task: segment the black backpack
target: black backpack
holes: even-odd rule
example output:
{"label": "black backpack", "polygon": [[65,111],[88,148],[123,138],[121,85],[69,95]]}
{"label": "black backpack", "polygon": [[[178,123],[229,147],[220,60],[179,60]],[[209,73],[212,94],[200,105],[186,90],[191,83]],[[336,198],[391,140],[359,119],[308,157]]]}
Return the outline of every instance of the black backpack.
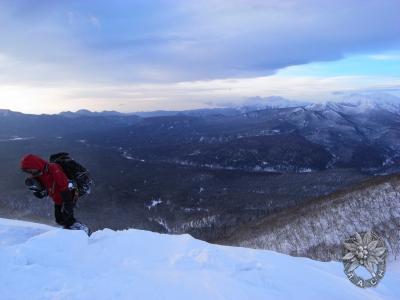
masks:
{"label": "black backpack", "polygon": [[48,160],[52,163],[56,163],[60,165],[65,174],[68,178],[76,183],[79,197],[82,197],[90,193],[93,182],[87,169],[70,157],[68,153],[64,152],[52,154]]}

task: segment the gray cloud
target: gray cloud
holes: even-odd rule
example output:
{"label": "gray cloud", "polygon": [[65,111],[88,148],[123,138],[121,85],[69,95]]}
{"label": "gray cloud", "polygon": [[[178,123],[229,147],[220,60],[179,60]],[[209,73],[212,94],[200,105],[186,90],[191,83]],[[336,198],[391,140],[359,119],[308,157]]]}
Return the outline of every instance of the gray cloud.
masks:
{"label": "gray cloud", "polygon": [[400,43],[400,20],[398,16],[400,2],[396,0],[319,1],[315,0],[249,1],[240,0],[226,1],[211,0],[201,1],[104,1],[25,1],[0,1],[0,81],[5,82],[43,82],[66,81],[115,82],[166,82],[269,75],[284,67],[316,61],[336,60],[348,54],[362,52],[367,53],[398,48]]}

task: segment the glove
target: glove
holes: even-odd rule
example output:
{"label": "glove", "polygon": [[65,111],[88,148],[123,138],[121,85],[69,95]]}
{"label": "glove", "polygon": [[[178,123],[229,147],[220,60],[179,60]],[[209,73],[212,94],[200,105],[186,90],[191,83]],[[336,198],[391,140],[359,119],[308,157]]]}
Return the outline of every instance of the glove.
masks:
{"label": "glove", "polygon": [[47,196],[48,194],[46,189],[42,187],[41,183],[36,179],[29,177],[25,179],[25,184],[31,192],[32,191],[33,191],[33,195],[36,197],[41,199]]}
{"label": "glove", "polygon": [[47,191],[43,191],[39,192],[40,191],[35,191],[33,194],[34,196],[40,199],[45,198],[47,195]]}
{"label": "glove", "polygon": [[39,192],[44,190],[44,189],[40,182],[36,179],[29,177],[25,179],[25,185],[27,186],[29,190],[35,191],[39,191]]}

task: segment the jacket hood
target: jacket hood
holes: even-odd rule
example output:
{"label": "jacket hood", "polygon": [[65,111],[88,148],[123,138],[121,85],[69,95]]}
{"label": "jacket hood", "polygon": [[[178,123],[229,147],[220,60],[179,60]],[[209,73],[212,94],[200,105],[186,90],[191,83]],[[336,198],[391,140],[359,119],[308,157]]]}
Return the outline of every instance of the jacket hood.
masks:
{"label": "jacket hood", "polygon": [[42,171],[44,171],[47,162],[41,158],[37,156],[32,154],[28,154],[23,157],[20,164],[21,169],[36,169]]}

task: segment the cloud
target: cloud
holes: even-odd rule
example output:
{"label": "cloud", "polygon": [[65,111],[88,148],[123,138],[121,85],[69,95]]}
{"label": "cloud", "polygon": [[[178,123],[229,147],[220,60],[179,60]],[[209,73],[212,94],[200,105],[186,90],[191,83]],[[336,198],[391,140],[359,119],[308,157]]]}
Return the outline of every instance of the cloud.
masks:
{"label": "cloud", "polygon": [[259,77],[273,74],[281,68],[317,61],[326,61],[339,59],[351,53],[369,53],[397,48],[400,43],[400,22],[398,16],[400,5],[399,0],[360,0],[348,1],[286,0],[278,1],[240,0],[168,1],[164,0],[152,1],[114,1],[98,0],[95,5],[89,1],[1,1],[0,6],[0,53],[8,59],[0,59],[0,80],[10,83],[71,82],[108,83],[154,83],[222,79],[227,78]]}
{"label": "cloud", "polygon": [[84,108],[95,110],[119,110],[125,112],[157,110],[175,110],[211,107],[220,107],[242,103],[250,97],[267,97],[273,95],[295,100],[317,102],[331,100],[342,94],[366,92],[398,92],[400,88],[400,78],[382,78],[358,76],[314,77],[286,76],[275,75],[269,76],[250,78],[222,79],[199,81],[168,83],[107,84],[103,83],[90,84],[86,83],[62,84],[51,84],[38,86],[0,85],[0,108],[7,108],[18,111],[36,113],[55,113],[67,110],[77,110]]}
{"label": "cloud", "polygon": [[384,61],[388,60],[393,61],[400,61],[400,54],[377,54],[373,55],[369,55],[368,57],[371,59],[380,61]]}
{"label": "cloud", "polygon": [[[324,101],[338,93],[366,91],[399,91],[400,83],[397,66],[400,44],[400,22],[398,15],[400,4],[399,0],[355,0],[351,1],[279,0],[204,0],[200,1],[178,0],[95,1],[61,1],[5,0],[0,2],[0,106],[27,112],[58,112],[64,110],[75,110],[85,107],[93,110],[118,109],[125,111],[198,108],[206,105],[219,106],[229,103],[238,103],[249,97],[264,97],[275,95],[298,100]],[[325,61],[336,61],[327,65]]]}

